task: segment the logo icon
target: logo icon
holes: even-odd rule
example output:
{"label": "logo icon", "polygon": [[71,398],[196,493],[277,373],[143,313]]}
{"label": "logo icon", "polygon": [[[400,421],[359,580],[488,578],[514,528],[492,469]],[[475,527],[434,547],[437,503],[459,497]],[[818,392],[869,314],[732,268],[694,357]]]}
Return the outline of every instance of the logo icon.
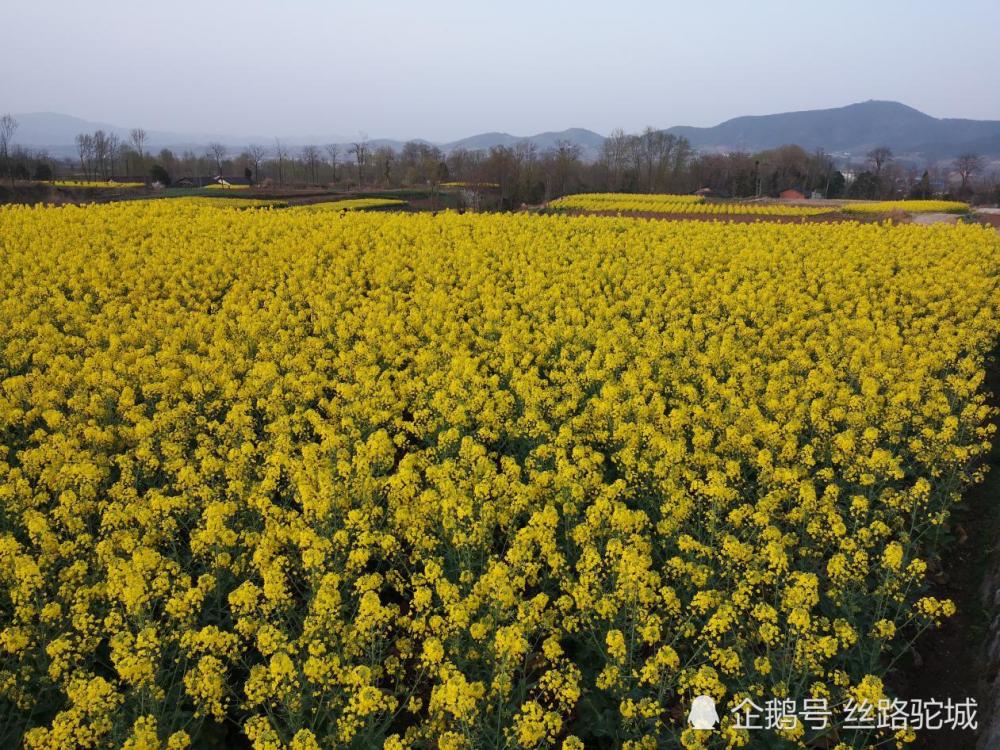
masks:
{"label": "logo icon", "polygon": [[704,695],[698,695],[693,701],[688,716],[688,722],[695,730],[713,730],[719,721],[719,718],[714,701],[710,696]]}

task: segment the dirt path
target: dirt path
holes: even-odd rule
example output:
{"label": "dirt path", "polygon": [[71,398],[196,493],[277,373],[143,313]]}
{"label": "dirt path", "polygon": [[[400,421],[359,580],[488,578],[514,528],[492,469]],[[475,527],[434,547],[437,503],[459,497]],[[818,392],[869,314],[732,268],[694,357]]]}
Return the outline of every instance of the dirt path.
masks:
{"label": "dirt path", "polygon": [[959,216],[955,214],[943,213],[917,213],[912,216],[912,223],[926,225],[941,223],[954,224],[958,222]]}
{"label": "dirt path", "polygon": [[1000,232],[1000,209],[984,208],[980,208],[973,211],[973,216],[979,223],[991,225]]}

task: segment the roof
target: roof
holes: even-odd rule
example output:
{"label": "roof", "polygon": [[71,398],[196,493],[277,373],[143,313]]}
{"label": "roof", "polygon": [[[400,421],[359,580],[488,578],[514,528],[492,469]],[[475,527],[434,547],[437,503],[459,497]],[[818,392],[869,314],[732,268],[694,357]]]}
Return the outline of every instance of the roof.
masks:
{"label": "roof", "polygon": [[729,194],[724,190],[707,187],[702,187],[695,191],[693,195],[724,197],[729,197]]}
{"label": "roof", "polygon": [[210,182],[222,183],[223,182],[235,185],[250,185],[250,180],[243,176],[220,176],[222,175],[211,178]]}
{"label": "roof", "polygon": [[173,180],[173,184],[183,183],[198,187],[203,187],[224,182],[233,185],[251,185],[250,181],[244,177],[228,176],[196,177],[186,175]]}

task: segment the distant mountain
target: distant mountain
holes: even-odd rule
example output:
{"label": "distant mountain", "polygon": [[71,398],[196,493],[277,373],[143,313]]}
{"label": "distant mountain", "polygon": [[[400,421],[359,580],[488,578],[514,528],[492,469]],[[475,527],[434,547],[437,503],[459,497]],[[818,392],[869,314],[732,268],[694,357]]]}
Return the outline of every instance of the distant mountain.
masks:
{"label": "distant mountain", "polygon": [[[92,133],[99,129],[126,140],[131,128],[101,122],[91,121],[68,115],[56,113],[29,113],[13,115],[19,124],[14,138],[16,143],[34,148],[45,148],[57,154],[73,149],[76,135],[82,133]],[[255,138],[205,133],[179,133],[147,129],[147,147],[154,150],[166,147],[178,149],[187,148],[203,149],[209,143],[215,141],[234,147],[243,147],[254,141],[268,143],[274,139],[259,136]]]}
{"label": "distant mountain", "polygon": [[[535,145],[539,152],[555,147],[562,142],[568,142],[579,146],[582,159],[589,161],[596,160],[605,139],[599,133],[579,128],[571,128],[566,130],[554,132],[546,132],[529,136],[517,136],[501,132],[492,132],[480,134],[449,142],[437,143],[418,138],[411,139],[411,142],[437,146],[446,154],[459,149],[471,151],[487,151],[494,147],[501,146],[512,148],[520,144],[530,143]],[[367,142],[371,149],[388,146],[400,151],[407,141],[388,139],[371,139]],[[288,145],[300,140],[304,143],[328,143],[337,141],[317,139],[282,139]],[[348,153],[355,139],[345,139],[339,146],[342,153]]]}
{"label": "distant mountain", "polygon": [[506,133],[498,132],[489,132],[471,136],[451,142],[447,144],[449,151],[462,148],[472,151],[481,150],[485,150],[497,146],[502,146],[513,147],[521,138]]}
{"label": "distant mountain", "polygon": [[[707,151],[754,151],[795,143],[809,150],[820,148],[841,157],[860,156],[875,146],[888,145],[899,158],[918,160],[949,159],[969,150],[987,157],[1000,157],[1000,121],[935,118],[898,102],[872,100],[837,108],[734,118],[713,127],[675,126],[666,131],[687,138],[696,149]],[[54,155],[71,156],[75,153],[74,138],[79,133],[102,129],[126,140],[129,128],[52,113],[15,114],[19,123],[14,142],[27,146],[47,149]],[[600,134],[579,127],[520,137],[502,132],[484,133],[437,145],[446,153],[461,148],[474,151],[532,142],[540,152],[557,145],[561,140],[578,145],[584,160],[596,160],[604,140]],[[273,146],[273,136],[184,133],[148,130],[147,147],[153,151],[165,148],[203,152],[210,141],[222,142],[235,154],[251,143]],[[306,144],[324,145],[335,142],[346,155],[354,138],[331,134],[280,138],[284,146],[294,150]],[[389,146],[399,150],[405,141],[389,139],[371,139],[370,147]]]}
{"label": "distant mountain", "polygon": [[120,136],[127,136],[127,130],[106,123],[94,122],[67,115],[52,113],[30,113],[14,115],[19,125],[14,137],[16,142],[22,145],[33,147],[73,146],[75,135],[100,129],[110,133],[114,132]]}
{"label": "distant mountain", "polygon": [[752,151],[771,148],[786,144],[797,144],[809,150],[821,148],[833,153],[857,156],[877,146],[886,145],[899,155],[911,155],[930,159],[951,158],[965,151],[973,151],[986,155],[1000,155],[1000,121],[982,121],[963,119],[938,119],[898,102],[872,100],[837,108],[734,118],[713,127],[678,126],[669,128],[667,132],[686,137],[695,148],[725,151],[739,150]]}
{"label": "distant mountain", "polygon": [[[54,113],[29,113],[14,115],[19,124],[15,136],[16,143],[38,149],[44,148],[57,155],[73,155],[75,148],[74,142],[77,134],[90,133],[100,129],[127,139],[130,128]],[[564,131],[542,133],[530,136],[516,136],[505,133],[485,133],[447,143],[436,144],[446,153],[459,148],[470,150],[486,150],[499,145],[511,147],[523,142],[533,142],[540,151],[549,148],[561,141],[568,141],[579,145],[584,158],[595,159],[604,138],[596,132],[578,128],[572,128]],[[250,142],[273,146],[274,138],[270,136],[240,136],[204,133],[179,133],[167,131],[147,130],[147,148],[154,151],[164,148],[201,151],[211,142],[220,142],[235,151],[244,149]],[[356,139],[342,135],[327,134],[281,138],[282,144],[293,149],[307,144],[322,145],[336,143],[344,153]],[[377,138],[369,141],[369,147],[390,146],[398,150],[406,143],[400,140]],[[426,144],[431,142],[415,137],[415,141]]]}
{"label": "distant mountain", "polygon": [[490,132],[469,137],[441,145],[442,149],[447,152],[461,148],[472,151],[489,149],[496,146],[513,147],[522,143],[532,143],[540,151],[555,147],[561,142],[569,142],[580,147],[583,158],[591,160],[596,158],[604,141],[604,137],[593,131],[580,128],[572,128],[556,132],[545,132],[531,136],[521,137],[499,132]]}

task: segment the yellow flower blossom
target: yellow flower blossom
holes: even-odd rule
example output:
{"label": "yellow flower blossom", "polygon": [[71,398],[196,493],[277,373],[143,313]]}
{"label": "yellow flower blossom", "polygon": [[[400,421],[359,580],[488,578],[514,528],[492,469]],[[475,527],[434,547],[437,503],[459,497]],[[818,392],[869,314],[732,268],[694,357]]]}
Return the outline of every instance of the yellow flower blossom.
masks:
{"label": "yellow flower blossom", "polygon": [[[332,746],[405,748],[565,747],[739,747],[759,745],[725,713],[735,698],[824,698],[832,704],[895,697],[869,657],[905,647],[904,638],[955,613],[955,603],[927,596],[927,572],[956,502],[974,481],[994,435],[983,385],[988,357],[1000,337],[1000,235],[974,225],[654,222],[604,216],[312,211],[208,199],[0,209],[0,698],[11,718],[8,743],[31,750],[117,746],[182,750],[216,743],[219,723],[235,723],[256,750],[303,750]],[[721,214],[747,208],[665,196],[592,196],[564,200],[555,209]],[[713,733],[690,729],[677,708],[700,694],[714,698],[723,721]],[[886,729],[869,740],[887,746],[910,738]],[[792,744],[811,741],[797,724],[779,739]]]}

